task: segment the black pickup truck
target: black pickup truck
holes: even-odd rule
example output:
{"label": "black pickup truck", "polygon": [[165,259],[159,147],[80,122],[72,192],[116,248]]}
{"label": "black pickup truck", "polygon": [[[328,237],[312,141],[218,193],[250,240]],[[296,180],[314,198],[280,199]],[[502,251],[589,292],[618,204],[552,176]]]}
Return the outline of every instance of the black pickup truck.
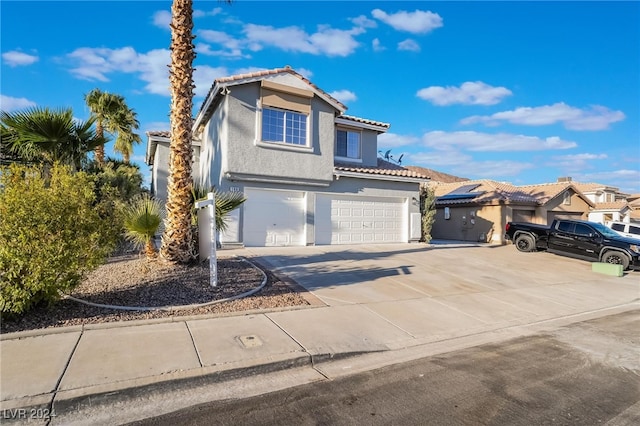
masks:
{"label": "black pickup truck", "polygon": [[640,269],[640,239],[636,239],[624,237],[602,224],[586,221],[557,219],[552,222],[551,226],[518,222],[507,222],[505,229],[505,238],[512,241],[519,251],[526,252],[541,250],[546,250],[557,254],[585,259],[590,261],[603,262],[622,265],[624,269]]}

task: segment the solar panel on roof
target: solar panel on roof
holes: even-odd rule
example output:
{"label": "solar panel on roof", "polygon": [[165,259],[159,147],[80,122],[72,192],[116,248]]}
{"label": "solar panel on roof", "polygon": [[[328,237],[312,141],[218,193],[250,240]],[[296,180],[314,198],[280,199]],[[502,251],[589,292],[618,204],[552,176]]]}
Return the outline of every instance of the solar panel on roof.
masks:
{"label": "solar panel on roof", "polygon": [[467,184],[469,185],[464,185],[452,191],[445,195],[456,194],[464,194],[469,193],[476,188],[480,186],[480,184]]}
{"label": "solar panel on roof", "polygon": [[459,194],[453,192],[447,194],[443,196],[437,197],[437,201],[451,200],[472,199],[478,196],[483,194],[483,192],[471,192]]}

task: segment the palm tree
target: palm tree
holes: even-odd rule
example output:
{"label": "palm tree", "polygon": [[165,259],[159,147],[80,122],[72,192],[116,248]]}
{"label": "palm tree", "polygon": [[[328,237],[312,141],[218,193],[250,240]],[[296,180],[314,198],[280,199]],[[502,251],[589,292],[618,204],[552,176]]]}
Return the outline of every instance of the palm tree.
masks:
{"label": "palm tree", "polygon": [[[96,131],[99,136],[104,136],[105,131],[116,136],[115,146],[115,150],[122,153],[125,160],[127,163],[132,150],[132,145],[141,141],[140,136],[132,132],[139,127],[135,112],[128,107],[124,98],[119,95],[107,93],[98,89],[94,89],[85,95],[85,101],[96,121]],[[95,159],[99,166],[103,166],[105,156],[104,147],[101,147],[95,151]]]}
{"label": "palm tree", "polygon": [[114,151],[121,153],[125,163],[129,164],[131,155],[133,152],[133,145],[138,144],[142,141],[140,136],[132,131],[139,128],[139,123],[137,119],[137,114],[131,109],[125,106],[125,108],[121,111],[117,121],[118,125],[120,126],[117,131],[117,136],[114,145]]}
{"label": "palm tree", "polygon": [[172,6],[170,83],[171,97],[170,126],[170,149],[166,228],[162,238],[161,256],[172,262],[189,263],[194,257],[191,223],[191,213],[193,201],[191,192],[192,188],[191,164],[192,158],[191,134],[193,98],[193,61],[195,57],[195,47],[193,43],[193,0],[173,0]]}
{"label": "palm tree", "polygon": [[25,110],[11,113],[2,111],[0,115],[2,146],[3,150],[23,161],[41,163],[50,166],[57,162],[72,166],[77,171],[87,159],[87,154],[106,143],[104,137],[98,136],[93,128],[94,118],[84,121],[74,120],[72,109],[54,109],[34,107]]}
{"label": "palm tree", "polygon": [[154,237],[159,228],[162,223],[163,215],[162,202],[146,194],[135,197],[124,211],[124,225],[126,232],[126,237],[139,247],[143,246],[146,257],[150,258],[155,257],[157,252],[154,242]]}
{"label": "palm tree", "polygon": [[[208,192],[213,192],[215,201],[215,227],[217,231],[224,231],[228,228],[229,214],[247,200],[242,192],[223,192],[213,188],[207,189],[206,187],[198,185],[194,185],[192,192],[193,202],[207,198]],[[193,218],[192,223],[197,223],[197,212],[193,208]]]}

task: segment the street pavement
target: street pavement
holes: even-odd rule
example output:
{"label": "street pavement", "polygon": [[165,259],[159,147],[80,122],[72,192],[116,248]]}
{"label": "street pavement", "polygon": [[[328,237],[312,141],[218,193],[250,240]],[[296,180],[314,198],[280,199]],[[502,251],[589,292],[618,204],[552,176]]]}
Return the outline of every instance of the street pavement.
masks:
{"label": "street pavement", "polygon": [[384,245],[251,248],[238,249],[231,252],[260,264],[309,290],[310,307],[246,313],[229,316],[193,317],[106,324],[1,335],[0,348],[0,405],[3,423],[110,424],[139,420],[215,399],[235,398],[346,375],[431,355],[532,334],[581,321],[638,309],[640,293],[640,272],[630,272],[619,278],[592,272],[590,263],[546,253],[520,253],[512,246],[435,242],[431,244],[388,244]]}
{"label": "street pavement", "polygon": [[205,426],[214,423],[218,425],[337,425],[446,425],[499,425],[520,426],[543,425],[586,425],[635,426],[640,423],[640,399],[638,349],[640,342],[640,309],[568,325],[551,332],[519,337],[504,342],[487,344],[393,365],[370,371],[313,383],[253,397],[214,401],[132,423],[131,426]]}

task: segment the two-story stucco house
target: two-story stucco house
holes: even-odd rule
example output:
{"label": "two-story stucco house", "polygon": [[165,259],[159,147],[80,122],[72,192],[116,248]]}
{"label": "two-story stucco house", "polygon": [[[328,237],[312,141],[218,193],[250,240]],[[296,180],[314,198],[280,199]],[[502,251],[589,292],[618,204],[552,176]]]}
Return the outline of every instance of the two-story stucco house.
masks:
{"label": "two-story stucco house", "polygon": [[[420,240],[419,184],[428,179],[420,174],[378,158],[377,136],[388,130],[390,124],[344,115],[347,107],[289,67],[216,79],[195,119],[193,128],[194,166],[194,181],[225,191],[241,191],[248,198],[240,209],[233,212],[229,229],[219,237],[223,245],[267,246],[411,242]],[[166,198],[168,168],[169,136],[167,132],[148,132],[147,163],[152,165],[152,191],[158,198]]]}

